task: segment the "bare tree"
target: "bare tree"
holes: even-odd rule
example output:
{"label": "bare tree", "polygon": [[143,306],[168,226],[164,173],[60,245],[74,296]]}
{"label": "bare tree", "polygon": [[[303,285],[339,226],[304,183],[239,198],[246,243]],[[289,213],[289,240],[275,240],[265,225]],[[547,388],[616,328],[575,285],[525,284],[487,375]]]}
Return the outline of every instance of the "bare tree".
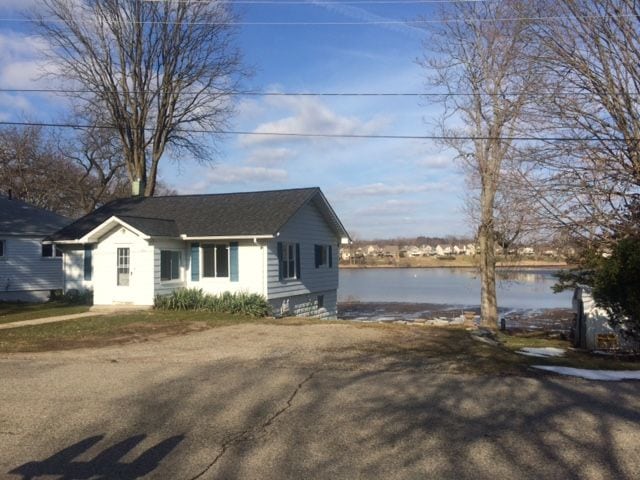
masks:
{"label": "bare tree", "polygon": [[83,213],[88,213],[103,204],[116,198],[127,197],[130,193],[130,183],[126,172],[126,168],[117,136],[114,130],[97,128],[79,129],[76,136],[60,143],[58,147],[60,154],[74,165],[78,172],[76,180],[77,192],[77,202]]}
{"label": "bare tree", "polygon": [[[56,134],[40,127],[5,127],[0,130],[0,191],[6,194],[10,190],[14,196],[34,205],[73,218],[89,213],[97,207],[114,199],[130,196],[130,187],[121,152],[113,131],[101,129],[80,129],[69,136],[61,138]],[[167,193],[172,192],[159,181],[158,189]]]}
{"label": "bare tree", "polygon": [[538,60],[549,82],[553,81],[553,95],[539,103],[541,116],[545,116],[549,135],[559,140],[549,142],[529,159],[529,175],[525,177],[525,188],[535,193],[541,216],[580,239],[587,245],[610,243],[620,236],[622,225],[628,225],[629,213],[640,199],[640,3],[634,0],[564,0],[559,2],[537,2],[539,16],[544,13],[545,20],[539,21],[535,28],[537,40],[545,50]]}
{"label": "bare tree", "polygon": [[205,2],[197,0],[168,0],[157,2],[134,0],[43,0],[44,8],[36,16],[40,32],[50,45],[50,56],[55,68],[50,73],[87,91],[75,98],[100,121],[98,127],[116,129],[121,146],[122,154],[130,180],[142,182],[144,196],[154,195],[159,163],[167,147],[179,153],[188,152],[204,162],[210,160],[207,144],[215,139],[215,135],[204,135],[198,131],[206,130],[214,132],[222,130],[232,111],[229,93],[235,90],[242,73],[239,51],[233,45],[233,16],[226,2]]}
{"label": "bare tree", "polygon": [[46,135],[40,127],[8,127],[0,129],[0,187],[5,194],[11,191],[12,195],[36,206],[54,211],[62,215],[73,217],[77,215],[74,193],[76,188],[75,182],[78,171],[77,167],[69,162],[61,155],[53,138]]}
{"label": "bare tree", "polygon": [[495,280],[496,196],[501,187],[502,169],[507,158],[515,158],[517,153],[514,138],[520,131],[523,115],[533,90],[539,87],[536,69],[532,68],[530,56],[524,53],[531,45],[528,38],[531,23],[519,9],[517,3],[508,0],[501,2],[454,3],[443,11],[441,22],[433,27],[432,35],[425,44],[427,52],[421,64],[430,71],[429,84],[444,93],[439,99],[444,111],[440,128],[444,136],[458,138],[447,142],[471,171],[479,183],[478,200],[478,232],[481,286],[481,319],[483,326],[496,329],[498,318]]}

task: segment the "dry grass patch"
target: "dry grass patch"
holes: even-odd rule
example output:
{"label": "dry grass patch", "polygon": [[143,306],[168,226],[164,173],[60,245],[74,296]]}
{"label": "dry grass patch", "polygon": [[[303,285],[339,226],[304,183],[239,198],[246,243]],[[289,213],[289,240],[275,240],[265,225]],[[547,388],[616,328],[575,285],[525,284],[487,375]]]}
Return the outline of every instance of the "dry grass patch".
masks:
{"label": "dry grass patch", "polygon": [[263,320],[245,316],[201,312],[169,312],[152,310],[99,316],[32,326],[28,326],[4,330],[0,330],[0,352],[31,352],[104,346],[147,341],[151,339],[173,335],[180,335],[211,328],[251,322],[259,323]]}
{"label": "dry grass patch", "polygon": [[0,302],[0,324],[64,315],[80,313],[88,311],[90,307],[85,305],[71,305],[64,303],[54,302],[40,303],[34,304],[30,303],[12,302]]}

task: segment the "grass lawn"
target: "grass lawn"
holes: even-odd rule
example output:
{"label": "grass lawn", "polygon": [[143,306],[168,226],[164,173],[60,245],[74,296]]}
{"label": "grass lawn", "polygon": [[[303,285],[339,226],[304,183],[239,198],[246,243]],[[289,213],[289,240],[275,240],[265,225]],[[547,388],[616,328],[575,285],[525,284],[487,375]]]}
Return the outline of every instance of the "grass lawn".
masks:
{"label": "grass lawn", "polygon": [[526,347],[540,348],[547,347],[565,348],[566,352],[562,357],[545,358],[541,357],[531,357],[515,354],[527,359],[528,363],[532,365],[553,365],[587,369],[622,370],[640,370],[640,357],[636,356],[636,358],[597,355],[585,351],[574,349],[568,340],[545,338],[544,333],[535,333],[512,335],[500,333],[498,337],[503,344],[505,349],[515,353],[516,351]]}
{"label": "grass lawn", "polygon": [[80,313],[88,311],[90,307],[85,305],[70,305],[63,303],[54,302],[40,303],[28,303],[0,302],[0,323],[6,323],[48,317],[71,314]]}
{"label": "grass lawn", "polygon": [[[530,365],[556,365],[595,369],[640,369],[640,361],[610,357],[601,357],[570,349],[569,341],[545,338],[543,334],[523,334],[513,335],[498,333],[501,346],[491,346],[473,339],[464,327],[429,327],[413,325],[372,324],[343,321],[330,322],[323,320],[296,318],[272,319],[206,312],[145,310],[141,311],[107,315],[4,330],[0,330],[0,353],[60,350],[79,348],[96,348],[104,346],[146,341],[151,338],[191,333],[207,329],[245,323],[256,323],[272,325],[304,326],[319,323],[325,324],[332,323],[348,324],[354,328],[374,328],[380,331],[379,341],[367,345],[347,349],[344,353],[355,361],[366,363],[368,357],[384,358],[391,368],[417,368],[450,373],[470,373],[492,375],[519,375],[535,373]],[[524,347],[557,347],[567,349],[565,357],[545,358],[528,357],[515,352]]]}
{"label": "grass lawn", "polygon": [[266,318],[256,318],[245,316],[205,312],[167,311],[146,310],[144,311],[106,315],[10,329],[0,330],[0,353],[15,352],[27,352],[71,349],[75,348],[94,347],[143,341],[153,336],[163,336],[183,334],[206,329],[243,323],[275,323],[293,325],[309,324],[320,321],[291,318],[277,320]]}

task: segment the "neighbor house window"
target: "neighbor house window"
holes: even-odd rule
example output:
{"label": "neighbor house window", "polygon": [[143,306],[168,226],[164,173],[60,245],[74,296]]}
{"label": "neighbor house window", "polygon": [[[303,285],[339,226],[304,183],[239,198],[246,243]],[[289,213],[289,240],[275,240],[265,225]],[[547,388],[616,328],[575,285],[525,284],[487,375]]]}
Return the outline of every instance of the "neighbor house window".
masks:
{"label": "neighbor house window", "polygon": [[324,267],[332,267],[332,246],[328,245],[315,245],[315,268]]}
{"label": "neighbor house window", "polygon": [[4,240],[0,240],[0,258],[4,257],[6,254],[6,241]]}
{"label": "neighbor house window", "polygon": [[180,279],[180,270],[181,252],[176,251],[163,250],[161,253],[161,281],[165,281],[176,280]]}
{"label": "neighbor house window", "polygon": [[203,266],[202,271],[202,275],[204,278],[227,277],[229,276],[229,246],[226,244],[218,244],[214,245],[202,245],[202,262]]}
{"label": "neighbor house window", "polygon": [[[54,246],[51,244],[43,244],[42,247],[42,257],[46,257],[51,258],[54,256]],[[62,251],[57,248],[55,248],[55,257],[62,257]]]}

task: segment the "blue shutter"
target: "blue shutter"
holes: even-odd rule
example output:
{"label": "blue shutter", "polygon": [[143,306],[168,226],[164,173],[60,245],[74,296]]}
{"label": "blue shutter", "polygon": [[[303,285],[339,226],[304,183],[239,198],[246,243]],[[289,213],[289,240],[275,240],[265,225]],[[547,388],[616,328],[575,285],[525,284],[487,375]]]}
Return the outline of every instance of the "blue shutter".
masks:
{"label": "blue shutter", "polygon": [[199,243],[191,243],[191,281],[199,281],[200,277],[199,268]]}
{"label": "blue shutter", "polygon": [[92,281],[92,245],[84,245],[84,281]]}
{"label": "blue shutter", "polygon": [[296,278],[299,279],[301,278],[301,274],[300,255],[300,244],[296,243],[296,270]]}
{"label": "blue shutter", "polygon": [[277,245],[278,270],[279,274],[279,280],[282,281],[283,279],[283,246],[282,242],[278,242]]}
{"label": "blue shutter", "polygon": [[239,276],[238,253],[238,242],[230,242],[230,281],[235,282],[239,282]]}
{"label": "blue shutter", "polygon": [[328,260],[329,268],[332,268],[333,264],[333,260],[332,247],[330,244],[328,247]]}

